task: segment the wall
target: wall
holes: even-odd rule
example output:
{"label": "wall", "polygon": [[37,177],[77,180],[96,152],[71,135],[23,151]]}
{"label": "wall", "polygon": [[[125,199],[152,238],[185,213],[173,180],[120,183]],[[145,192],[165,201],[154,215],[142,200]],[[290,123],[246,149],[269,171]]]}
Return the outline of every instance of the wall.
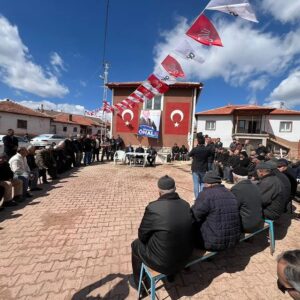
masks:
{"label": "wall", "polygon": [[[279,137],[292,142],[298,142],[300,138],[300,116],[296,116],[278,115],[271,115],[270,114],[267,128],[266,128],[268,133],[272,134]],[[280,132],[279,130],[281,121],[292,122],[293,122],[292,127],[292,132]]]}
{"label": "wall", "polygon": [[[229,116],[197,116],[197,133],[202,131],[203,135],[207,135],[206,134],[212,138],[220,138],[222,142],[224,147],[229,147],[229,146],[232,141],[233,120],[233,116],[227,115]],[[214,130],[206,130],[205,128],[206,120],[211,121],[216,121],[216,129]]]}
{"label": "wall", "polygon": [[[15,114],[0,112],[0,134],[6,134],[7,130],[11,128],[12,129],[14,129],[16,135],[24,136],[27,132],[30,136],[37,136],[35,135],[45,134],[50,132],[50,118],[46,118],[30,116],[25,115]],[[27,122],[27,129],[21,129],[17,128],[17,120],[26,120]]]}
{"label": "wall", "polygon": [[[116,118],[118,117],[116,113],[113,117],[112,124],[112,134],[115,138],[119,133],[124,141],[125,145],[131,144],[136,145],[141,144],[145,146],[151,145],[154,147],[172,147],[176,143],[181,146],[182,145],[188,146],[188,135],[183,135],[165,134],[165,121],[164,123],[165,118],[166,104],[169,102],[179,103],[184,102],[190,102],[190,107],[189,126],[188,130],[190,133],[192,126],[192,118],[193,104],[194,88],[173,88],[167,92],[164,96],[162,115],[161,118],[160,135],[159,139],[153,139],[145,137],[140,137],[135,133],[120,133],[116,131]],[[136,88],[119,88],[113,90],[113,103],[115,104],[123,100],[133,92]],[[140,116],[140,112],[143,108],[143,104],[139,104],[138,117]]]}
{"label": "wall", "polygon": [[[51,125],[56,127],[55,133],[59,135],[66,136],[66,137],[70,136],[74,136],[78,134],[80,134],[80,125],[72,124],[63,123],[57,122],[51,122]],[[63,131],[64,126],[65,127],[67,127],[67,131]],[[75,128],[77,128],[77,131],[75,132],[72,130]]]}

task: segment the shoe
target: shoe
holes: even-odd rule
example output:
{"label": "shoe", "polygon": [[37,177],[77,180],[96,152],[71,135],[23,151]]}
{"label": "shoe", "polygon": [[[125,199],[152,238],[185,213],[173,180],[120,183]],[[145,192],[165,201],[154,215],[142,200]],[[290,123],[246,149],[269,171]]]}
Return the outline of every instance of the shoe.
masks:
{"label": "shoe", "polygon": [[42,189],[43,188],[36,187],[35,188],[31,188],[30,191],[41,191]]}
{"label": "shoe", "polygon": [[175,276],[176,275],[172,274],[167,276],[167,280],[169,283],[173,283],[175,280]]}
{"label": "shoe", "polygon": [[25,197],[28,198],[33,197],[33,195],[28,192],[26,192]]}
{"label": "shoe", "polygon": [[4,202],[3,207],[13,207],[18,205],[18,203],[16,201],[12,200],[10,201]]}
{"label": "shoe", "polygon": [[19,203],[20,203],[26,200],[26,197],[18,196],[17,195],[17,199],[15,196],[13,200]]}
{"label": "shoe", "polygon": [[48,181],[44,181],[43,184],[49,184],[49,182]]}

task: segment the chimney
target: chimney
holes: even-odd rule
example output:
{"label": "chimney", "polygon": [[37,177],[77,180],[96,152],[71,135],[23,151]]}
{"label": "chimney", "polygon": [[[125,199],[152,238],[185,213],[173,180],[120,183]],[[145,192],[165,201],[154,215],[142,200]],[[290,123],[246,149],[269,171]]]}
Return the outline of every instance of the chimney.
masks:
{"label": "chimney", "polygon": [[45,105],[41,104],[41,112],[44,113],[44,106]]}
{"label": "chimney", "polygon": [[69,114],[69,121],[72,121],[72,114]]}

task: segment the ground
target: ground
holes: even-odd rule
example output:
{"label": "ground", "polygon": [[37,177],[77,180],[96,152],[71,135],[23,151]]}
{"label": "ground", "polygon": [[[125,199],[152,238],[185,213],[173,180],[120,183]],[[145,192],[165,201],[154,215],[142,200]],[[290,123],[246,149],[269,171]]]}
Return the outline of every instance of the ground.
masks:
{"label": "ground", "polygon": [[[147,203],[157,198],[157,179],[161,176],[167,174],[175,178],[180,196],[193,204],[192,180],[188,165],[181,163],[150,168],[132,167],[107,163],[90,166],[71,172],[32,199],[16,209],[6,209],[0,212],[0,300],[17,299],[21,300],[46,299],[54,300],[65,299],[137,299],[137,293],[128,283],[128,278],[131,271],[131,243],[137,236],[137,230]],[[209,261],[194,266],[189,270],[178,275],[174,284],[166,283],[158,292],[159,299],[273,299],[289,299],[288,295],[284,295],[276,288],[276,255],[284,250],[300,248],[300,232],[299,221],[284,218],[276,228],[276,251],[274,256],[270,255],[267,239],[267,232],[262,233],[249,242],[240,243],[237,247],[219,254]]]}

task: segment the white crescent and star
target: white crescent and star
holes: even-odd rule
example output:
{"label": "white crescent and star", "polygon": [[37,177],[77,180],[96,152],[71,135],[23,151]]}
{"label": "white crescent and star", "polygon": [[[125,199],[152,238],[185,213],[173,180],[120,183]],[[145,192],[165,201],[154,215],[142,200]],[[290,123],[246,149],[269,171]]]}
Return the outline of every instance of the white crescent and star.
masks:
{"label": "white crescent and star", "polygon": [[174,119],[174,116],[178,114],[180,116],[180,120],[179,122],[175,122],[174,125],[175,127],[179,127],[180,123],[184,118],[184,113],[180,110],[175,110],[170,114],[170,118],[172,122],[174,122],[173,117]]}
{"label": "white crescent and star", "polygon": [[[125,109],[122,113],[121,115],[123,120],[124,120],[126,125],[128,126],[130,123],[130,121],[132,121],[134,117],[134,115],[133,111],[132,111],[129,109]],[[126,114],[129,114],[130,115],[130,119],[129,121],[125,121],[125,120],[124,118]]]}

